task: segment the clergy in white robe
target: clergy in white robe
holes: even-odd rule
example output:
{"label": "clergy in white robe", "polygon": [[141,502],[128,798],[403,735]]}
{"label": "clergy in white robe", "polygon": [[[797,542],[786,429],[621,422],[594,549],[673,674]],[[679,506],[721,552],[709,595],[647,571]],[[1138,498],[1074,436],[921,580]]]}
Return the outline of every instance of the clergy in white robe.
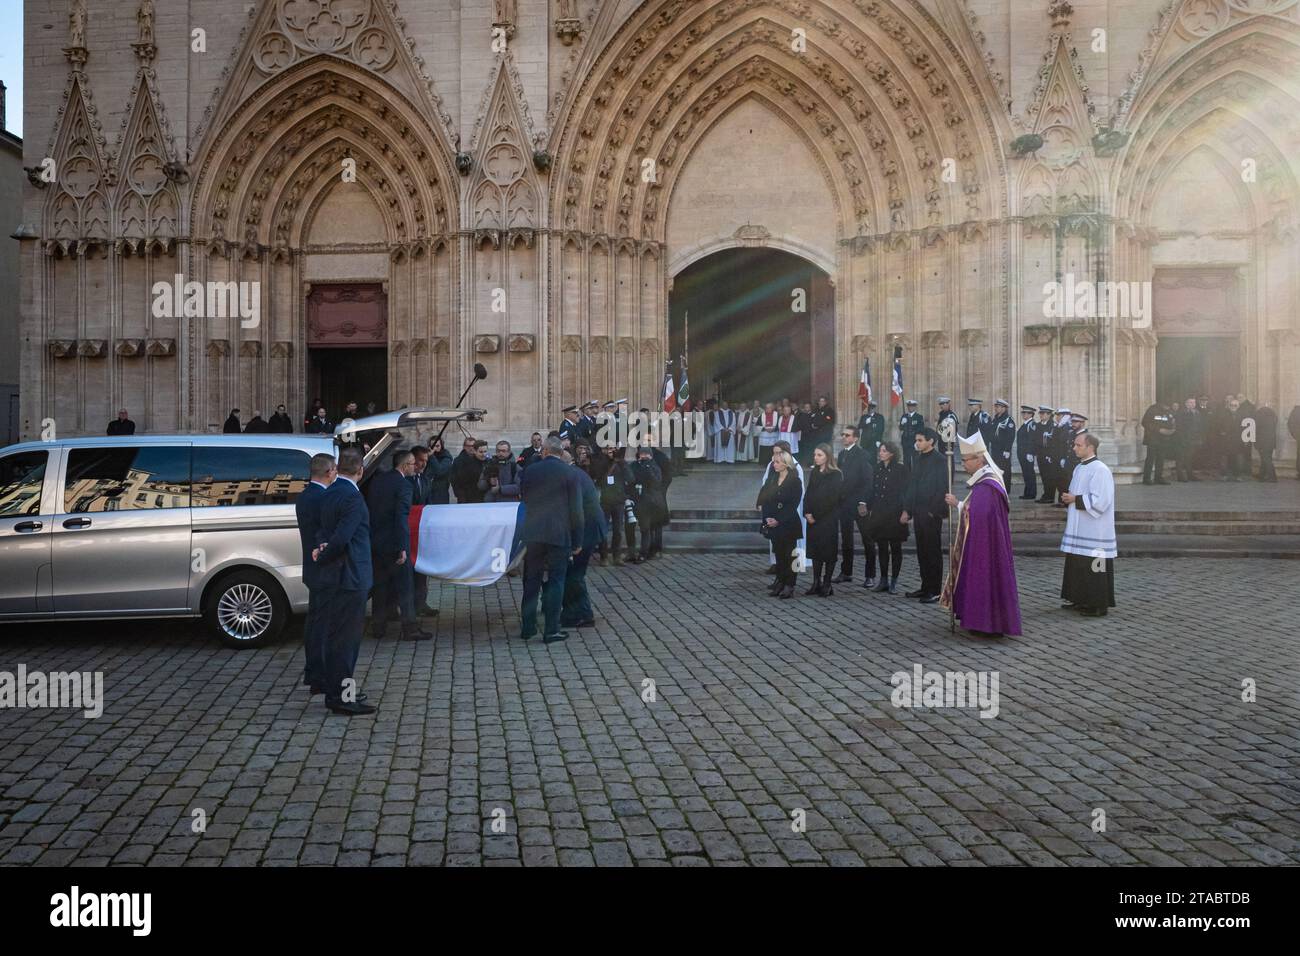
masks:
{"label": "clergy in white robe", "polygon": [[1067,607],[1079,610],[1086,616],[1104,616],[1114,605],[1114,559],[1117,555],[1115,524],[1115,486],[1112,472],[1097,456],[1099,440],[1088,432],[1081,432],[1074,437],[1073,450],[1079,461],[1070,480],[1069,491],[1061,497],[1067,508],[1067,523],[1061,546],[1066,558],[1061,595]]}
{"label": "clergy in white robe", "polygon": [[790,409],[785,409],[780,417],[778,427],[779,441],[783,441],[788,444],[793,455],[797,455],[799,451],[799,441],[800,433],[794,430],[797,417],[794,411]]}
{"label": "clergy in white robe", "polygon": [[[810,564],[807,554],[806,543],[806,517],[804,511],[804,500],[802,491],[799,503],[799,511],[801,526],[801,535],[795,546],[795,555],[801,559],[800,571],[807,570]],[[759,484],[760,492],[772,469],[770,457]],[[795,470],[803,487],[805,480],[805,475],[801,464],[795,461]],[[769,565],[775,565],[776,559],[773,545],[769,541]],[[773,447],[790,450],[783,440],[778,440]]]}
{"label": "clergy in white robe", "polygon": [[705,413],[705,428],[706,432],[705,451],[705,461],[717,461],[716,452],[717,410],[710,400]]}
{"label": "clergy in white robe", "polygon": [[770,461],[773,447],[779,439],[779,415],[773,403],[768,403],[758,422],[758,459],[761,464],[767,465]]}

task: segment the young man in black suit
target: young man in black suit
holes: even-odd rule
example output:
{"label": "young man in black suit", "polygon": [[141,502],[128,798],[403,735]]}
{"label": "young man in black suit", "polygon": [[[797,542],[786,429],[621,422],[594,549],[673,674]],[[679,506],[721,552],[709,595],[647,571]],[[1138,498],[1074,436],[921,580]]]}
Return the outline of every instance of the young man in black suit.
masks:
{"label": "young man in black suit", "polygon": [[873,482],[873,468],[867,451],[859,443],[859,432],[855,425],[842,428],[843,449],[839,454],[837,464],[843,475],[841,503],[838,516],[841,540],[841,573],[833,582],[852,582],[853,574],[854,533],[856,527],[864,548],[865,579],[864,586],[875,587],[875,550],[867,531],[867,503],[871,497]]}
{"label": "young man in black suit", "polygon": [[409,480],[415,469],[415,460],[411,450],[397,450],[392,457],[392,470],[376,474],[369,483],[366,498],[372,532],[371,541],[374,587],[371,615],[373,635],[382,640],[387,628],[390,606],[395,603],[401,619],[401,634],[404,639],[424,640],[432,636],[420,628],[414,612],[412,570],[408,555],[410,548],[409,516],[414,491]]}
{"label": "young man in black suit", "polygon": [[526,549],[523,572],[523,591],[521,613],[521,638],[526,640],[536,635],[537,598],[541,593],[544,618],[543,641],[549,643],[565,640],[568,634],[559,628],[565,580],[570,556],[581,552],[584,526],[584,516],[581,492],[576,476],[562,460],[563,442],[559,437],[548,437],[543,443],[541,457],[524,470],[520,481],[521,499],[524,504],[524,522],[520,537]]}
{"label": "young man in black suit", "polygon": [[321,505],[326,492],[337,476],[335,460],[332,455],[321,453],[313,456],[310,462],[310,482],[295,502],[295,507],[302,551],[302,579],[309,592],[309,603],[304,628],[305,670],[303,684],[309,687],[312,696],[324,692],[325,670],[323,650],[326,620],[321,610],[327,596],[322,586],[318,566],[312,559],[312,551],[316,548],[320,526]]}

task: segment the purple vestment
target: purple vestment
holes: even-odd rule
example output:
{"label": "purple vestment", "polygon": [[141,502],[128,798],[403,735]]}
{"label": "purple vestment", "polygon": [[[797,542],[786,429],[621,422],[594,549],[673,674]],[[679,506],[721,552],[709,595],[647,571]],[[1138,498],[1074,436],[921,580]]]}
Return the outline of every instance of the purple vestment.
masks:
{"label": "purple vestment", "polygon": [[949,586],[945,588],[945,598],[950,597],[952,610],[963,627],[971,630],[1012,635],[1021,635],[1021,620],[1009,525],[1009,503],[1007,495],[996,479],[985,479],[975,483],[963,505],[950,565]]}

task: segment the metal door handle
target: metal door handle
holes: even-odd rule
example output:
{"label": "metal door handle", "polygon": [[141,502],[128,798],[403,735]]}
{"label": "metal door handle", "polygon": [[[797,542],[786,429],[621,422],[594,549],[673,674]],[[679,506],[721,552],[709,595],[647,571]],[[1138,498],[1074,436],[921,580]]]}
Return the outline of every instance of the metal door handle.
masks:
{"label": "metal door handle", "polygon": [[91,526],[92,522],[89,518],[82,517],[80,518],[69,518],[63,522],[63,527],[71,529],[85,528]]}
{"label": "metal door handle", "polygon": [[43,527],[43,523],[39,521],[24,521],[18,523],[13,526],[13,531],[18,532],[39,532]]}

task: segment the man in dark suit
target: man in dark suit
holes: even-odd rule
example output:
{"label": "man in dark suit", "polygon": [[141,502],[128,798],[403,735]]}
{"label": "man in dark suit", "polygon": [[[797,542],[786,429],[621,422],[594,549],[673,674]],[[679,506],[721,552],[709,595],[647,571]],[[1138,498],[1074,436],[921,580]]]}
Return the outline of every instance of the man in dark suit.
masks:
{"label": "man in dark suit", "polygon": [[[565,579],[570,556],[581,552],[584,527],[584,515],[580,488],[570,468],[562,461],[563,445],[559,437],[548,437],[543,444],[542,457],[525,469],[521,479],[521,499],[524,505],[524,523],[520,537],[526,549],[523,574],[523,592],[521,614],[521,637],[526,640],[536,635],[537,598],[541,592],[544,617],[543,641],[548,644],[566,639],[568,634],[559,629]],[[546,579],[543,592],[543,575]]]}
{"label": "man in dark suit", "polygon": [[410,541],[409,519],[413,490],[409,479],[415,468],[414,457],[410,450],[398,450],[392,454],[392,470],[378,473],[370,481],[366,494],[370,523],[374,587],[371,614],[373,636],[383,639],[387,628],[390,606],[395,603],[400,614],[402,638],[422,641],[432,636],[420,628],[414,612],[411,564],[408,560]]}
{"label": "man in dark suit", "polygon": [[270,430],[273,433],[293,433],[293,424],[287,413],[285,405],[282,404],[277,407],[276,411],[269,422]]}
{"label": "man in dark suit", "polygon": [[591,557],[604,540],[608,527],[602,507],[600,494],[588,473],[574,464],[572,455],[565,453],[564,461],[569,465],[571,477],[578,485],[583,511],[583,526],[580,551],[574,555],[566,572],[560,621],[562,626],[579,628],[594,626],[594,613],[586,583],[586,576]]}
{"label": "man in dark suit", "polygon": [[377,709],[358,694],[353,676],[362,638],[367,597],[373,582],[369,520],[364,499],[357,485],[364,472],[361,452],[353,447],[340,451],[337,469],[338,478],[321,498],[318,544],[312,555],[318,566],[320,586],[328,595],[321,609],[326,621],[323,646],[326,706],[332,711],[350,716],[372,714]]}
{"label": "man in dark suit", "polygon": [[856,527],[864,548],[865,587],[875,587],[875,551],[867,531],[867,503],[871,497],[874,475],[868,452],[858,443],[859,433],[855,426],[845,426],[842,430],[843,450],[839,453],[837,464],[843,475],[841,503],[838,516],[841,541],[841,571],[835,582],[851,582],[853,573],[854,531]]}
{"label": "man in dark suit", "polygon": [[937,450],[938,433],[930,428],[923,428],[914,439],[917,452],[916,465],[904,494],[904,510],[899,518],[903,523],[912,522],[915,530],[918,563],[921,577],[921,586],[906,595],[927,604],[939,602],[943,579],[943,551],[941,541],[942,522],[949,516],[945,496],[950,486],[949,466]]}
{"label": "man in dark suit", "polygon": [[[431,453],[429,447],[420,445],[411,449],[414,460],[414,470],[408,479],[412,487],[412,506],[432,504],[432,483],[426,472]],[[413,601],[416,617],[430,617],[439,615],[438,609],[430,607],[427,602],[428,592],[428,578],[417,572],[412,563]]]}
{"label": "man in dark suit", "polygon": [[326,622],[321,610],[328,596],[321,586],[319,567],[312,559],[312,553],[318,543],[322,499],[337,476],[335,460],[331,454],[320,453],[313,456],[310,462],[310,482],[294,503],[302,550],[302,579],[309,592],[308,610],[304,627],[304,647],[306,663],[303,684],[309,687],[312,696],[325,691],[325,667],[323,651]]}
{"label": "man in dark suit", "polygon": [[106,434],[110,436],[126,436],[134,434],[136,426],[134,422],[130,420],[126,409],[120,409],[117,418],[110,422],[107,428]]}

